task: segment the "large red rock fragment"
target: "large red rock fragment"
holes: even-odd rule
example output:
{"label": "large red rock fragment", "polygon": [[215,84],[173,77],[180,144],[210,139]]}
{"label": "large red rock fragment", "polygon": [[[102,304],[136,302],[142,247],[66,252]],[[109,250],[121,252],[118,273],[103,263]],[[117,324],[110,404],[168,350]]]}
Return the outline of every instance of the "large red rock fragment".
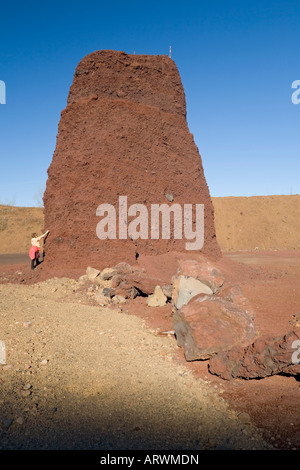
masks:
{"label": "large red rock fragment", "polygon": [[84,269],[88,266],[96,266],[100,269],[125,261],[133,265],[140,254],[151,255],[186,251],[186,239],[175,239],[172,225],[169,239],[133,239],[129,237],[121,239],[118,225],[115,239],[100,240],[95,231],[100,219],[96,212],[100,204],[111,204],[115,208],[117,222],[120,214],[119,207],[120,196],[126,196],[128,205],[143,204],[151,214],[151,204],[204,205],[204,244],[201,252],[206,256],[216,260],[221,254],[215,235],[213,207],[204,174],[200,155],[187,125],[185,95],[178,70],[173,60],[166,56],[132,55],[116,51],[99,51],[88,55],[79,64],[75,72],[66,107],[61,114],[55,151],[49,169],[44,201],[45,226],[51,231],[46,244],[46,255],[43,269],[51,268],[52,275],[65,269]]}
{"label": "large red rock fragment", "polygon": [[217,269],[212,261],[202,256],[197,259],[189,259],[181,260],[177,273],[175,277],[181,276],[190,277],[196,279],[201,282],[205,284],[211,289],[212,293],[217,293],[224,284],[225,278],[223,274]]}
{"label": "large red rock fragment", "polygon": [[255,319],[256,313],[254,309],[249,300],[243,294],[241,287],[238,285],[229,285],[224,287],[217,293],[217,297],[223,298],[223,299],[233,303],[237,307],[243,309],[248,314],[249,314],[252,319]]}
{"label": "large red rock fragment", "polygon": [[235,346],[245,346],[250,344],[255,335],[255,328],[251,318],[244,310],[236,307],[233,303],[214,296],[208,296],[204,294],[199,294],[191,299],[187,304],[173,313],[173,323],[178,346],[183,347],[186,361],[201,360],[206,360],[218,353],[227,351]]}
{"label": "large red rock fragment", "polygon": [[293,375],[300,375],[300,333],[294,330],[281,337],[276,338],[265,336],[260,337],[251,344],[245,348],[241,345],[237,345],[229,350],[220,352],[209,360],[209,369],[211,373],[219,376],[224,379],[229,380],[236,378],[250,379],[261,378],[282,373]]}

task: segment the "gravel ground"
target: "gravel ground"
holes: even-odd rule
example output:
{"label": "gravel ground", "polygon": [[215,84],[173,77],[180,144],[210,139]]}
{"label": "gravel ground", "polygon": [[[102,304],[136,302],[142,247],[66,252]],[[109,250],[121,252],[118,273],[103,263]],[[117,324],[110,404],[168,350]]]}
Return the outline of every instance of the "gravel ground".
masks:
{"label": "gravel ground", "polygon": [[260,432],[250,421],[248,416],[239,415],[231,409],[222,397],[221,391],[204,380],[196,379],[188,369],[176,363],[174,356],[177,346],[174,336],[159,336],[155,330],[148,329],[140,318],[126,313],[126,303],[116,307],[101,307],[94,305],[81,283],[70,279],[63,278],[50,280],[30,286],[8,284],[0,286],[0,340],[4,341],[6,349],[6,363],[0,366],[0,449],[139,450],[271,449],[262,438]]}

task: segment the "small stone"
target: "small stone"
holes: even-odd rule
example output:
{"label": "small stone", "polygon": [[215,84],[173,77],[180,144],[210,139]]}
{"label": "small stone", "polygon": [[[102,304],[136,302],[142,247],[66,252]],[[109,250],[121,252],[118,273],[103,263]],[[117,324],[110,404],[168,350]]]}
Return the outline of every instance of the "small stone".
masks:
{"label": "small stone", "polygon": [[107,287],[105,287],[99,292],[105,296],[111,298],[112,294],[112,292],[113,292],[111,288]]}
{"label": "small stone", "polygon": [[40,363],[40,365],[44,365],[43,366],[48,364],[48,360],[46,359],[42,360]]}
{"label": "small stone", "polygon": [[21,391],[20,393],[23,398],[27,397],[27,396],[31,395],[31,391],[29,390],[21,390]]}
{"label": "small stone", "polygon": [[29,327],[33,324],[29,321],[25,321],[23,324],[24,327]]}
{"label": "small stone", "polygon": [[126,301],[125,297],[124,297],[120,295],[117,295],[112,298],[112,302],[116,304],[122,303],[126,303]]}
{"label": "small stone", "polygon": [[2,418],[2,424],[5,429],[8,429],[11,425],[13,422],[13,418]]}
{"label": "small stone", "polygon": [[28,390],[32,388],[32,385],[28,383],[29,384],[25,384],[23,387],[23,390]]}
{"label": "small stone", "polygon": [[133,432],[137,432],[141,430],[142,429],[138,426],[134,427],[132,430]]}
{"label": "small stone", "polygon": [[174,200],[174,197],[172,193],[166,193],[165,196],[168,201],[171,202]]}
{"label": "small stone", "polygon": [[109,280],[118,273],[116,269],[112,268],[106,268],[102,270],[100,274],[100,278],[103,280]]}
{"label": "small stone", "polygon": [[119,98],[122,98],[126,96],[126,92],[122,90],[118,90],[116,93]]}
{"label": "small stone", "polygon": [[183,306],[187,304],[194,297],[199,294],[212,295],[213,293],[211,289],[207,285],[196,279],[192,277],[188,277],[181,275],[175,279],[174,279],[172,296],[173,302],[176,308],[179,309]]}
{"label": "small stone", "polygon": [[172,292],[173,286],[171,285],[165,285],[161,287],[164,294],[168,299],[171,299],[172,297]]}
{"label": "small stone", "polygon": [[241,421],[245,424],[250,424],[251,422],[251,418],[248,413],[244,412],[241,412],[238,416]]}
{"label": "small stone", "polygon": [[209,448],[213,448],[216,447],[216,441],[214,439],[210,438],[209,438],[207,443]]}
{"label": "small stone", "polygon": [[87,278],[90,280],[94,280],[100,275],[100,271],[94,268],[90,267],[88,267],[86,271]]}
{"label": "small stone", "polygon": [[96,301],[99,306],[106,306],[110,304],[110,300],[109,297],[106,296],[99,292],[97,292],[94,296],[94,300]]}
{"label": "small stone", "polygon": [[167,302],[167,298],[163,292],[160,286],[156,286],[153,294],[148,297],[147,300],[147,305],[151,307],[164,306]]}
{"label": "small stone", "polygon": [[22,417],[18,417],[16,420],[17,423],[21,425],[23,424],[24,420]]}

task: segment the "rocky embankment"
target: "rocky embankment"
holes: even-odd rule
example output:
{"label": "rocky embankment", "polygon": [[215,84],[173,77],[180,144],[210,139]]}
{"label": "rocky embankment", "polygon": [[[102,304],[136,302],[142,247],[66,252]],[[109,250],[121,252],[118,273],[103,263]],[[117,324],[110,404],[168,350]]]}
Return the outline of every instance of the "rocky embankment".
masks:
{"label": "rocky embankment", "polygon": [[6,284],[0,286],[1,335],[6,345],[6,364],[0,365],[0,399],[1,403],[0,422],[0,449],[135,449],[174,449],[178,450],[221,449],[270,449],[247,414],[234,412],[222,397],[222,387],[214,388],[205,380],[195,379],[188,369],[174,361],[174,353],[178,348],[173,335],[158,335],[157,331],[146,328],[143,321],[135,316],[126,314],[126,304],[129,300],[118,299],[118,303],[99,307],[98,290],[93,282],[85,279],[75,280],[62,278],[48,280],[31,286]]}

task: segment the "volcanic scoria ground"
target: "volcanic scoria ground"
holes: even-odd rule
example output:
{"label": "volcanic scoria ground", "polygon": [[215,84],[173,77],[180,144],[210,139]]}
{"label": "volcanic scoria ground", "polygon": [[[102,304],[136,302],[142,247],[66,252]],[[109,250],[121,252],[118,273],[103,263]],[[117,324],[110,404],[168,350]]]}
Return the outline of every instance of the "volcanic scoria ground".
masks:
{"label": "volcanic scoria ground", "polygon": [[[279,449],[300,449],[299,397],[300,391],[297,377],[278,375],[258,380],[223,380],[209,373],[206,361],[186,362],[182,349],[178,348],[174,336],[158,334],[172,329],[171,305],[153,308],[147,306],[145,297],[138,297],[123,304],[109,308],[92,305],[90,288],[78,282],[78,272],[69,272],[69,278],[54,278],[33,284],[25,284],[30,275],[29,263],[1,265],[1,338],[7,345],[7,364],[1,366],[1,448],[23,448],[46,449],[66,448],[75,449],[266,449],[270,446]],[[259,334],[278,335],[297,327],[295,314],[299,309],[300,252],[288,252],[232,253],[223,257],[223,269],[229,282],[238,282],[256,310],[255,324]],[[158,268],[155,261],[146,257],[138,262],[149,270]],[[172,257],[168,255],[163,262],[166,271],[168,265],[173,270]]]}

